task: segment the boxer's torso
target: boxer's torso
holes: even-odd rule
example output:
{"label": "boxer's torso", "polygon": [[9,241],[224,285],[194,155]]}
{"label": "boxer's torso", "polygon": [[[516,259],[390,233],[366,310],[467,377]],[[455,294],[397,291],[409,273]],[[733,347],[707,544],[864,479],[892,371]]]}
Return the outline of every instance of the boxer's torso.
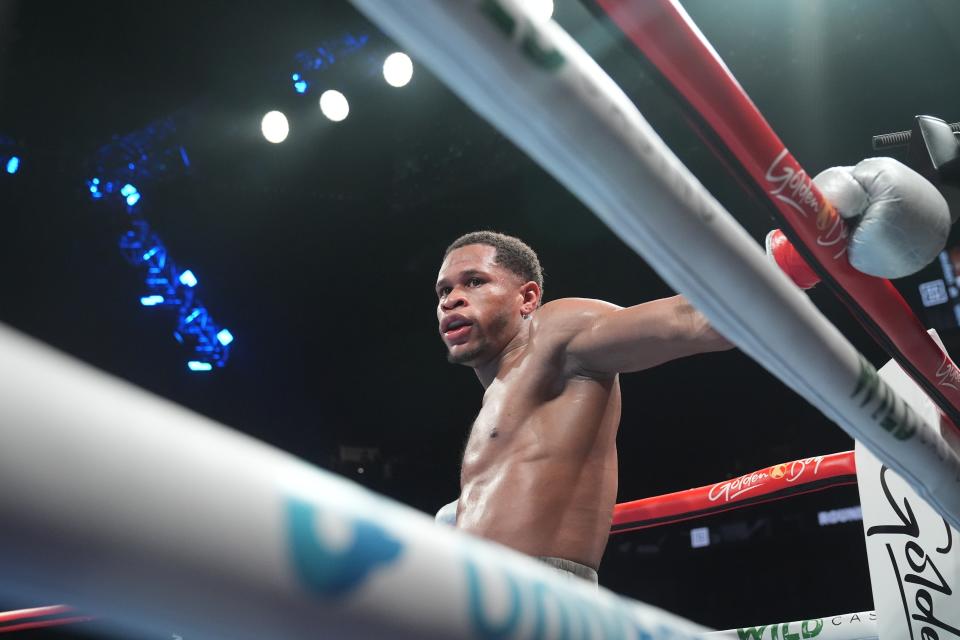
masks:
{"label": "boxer's torso", "polygon": [[588,377],[565,371],[562,344],[552,344],[549,329],[535,324],[527,344],[505,357],[497,376],[485,392],[482,408],[472,428],[463,459],[457,527],[531,555],[561,557],[597,568],[606,545],[617,491],[617,458],[615,441],[620,415],[620,390],[617,376]]}

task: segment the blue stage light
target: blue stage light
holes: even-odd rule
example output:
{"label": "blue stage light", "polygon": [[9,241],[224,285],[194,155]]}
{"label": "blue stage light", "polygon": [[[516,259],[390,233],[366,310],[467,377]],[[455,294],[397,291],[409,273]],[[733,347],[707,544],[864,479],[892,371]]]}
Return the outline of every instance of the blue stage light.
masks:
{"label": "blue stage light", "polygon": [[93,178],[87,181],[88,188],[92,198],[97,199],[101,199],[104,195],[100,187],[100,182],[101,182],[99,178]]}
{"label": "blue stage light", "polygon": [[295,91],[299,94],[304,94],[309,90],[311,83],[317,82],[318,74],[323,72],[338,61],[355,54],[366,46],[369,41],[369,36],[365,34],[356,35],[344,32],[341,36],[323,41],[316,46],[299,52],[294,55],[294,64],[299,70],[290,75]]}
{"label": "blue stage light", "polygon": [[177,125],[191,121],[187,115],[181,114],[152,123],[140,131],[118,138],[99,149],[88,164],[88,174],[99,176],[85,181],[92,198],[122,208],[126,229],[120,233],[119,246],[125,260],[144,271],[146,288],[139,297],[142,306],[174,310],[177,317],[177,328],[172,332],[176,341],[191,354],[185,358],[191,371],[212,371],[225,366],[229,357],[229,349],[217,336],[222,330],[198,299],[198,280],[192,271],[179,268],[171,258],[161,238],[153,231],[145,218],[141,207],[135,207],[143,197],[134,181],[141,186],[153,184],[158,180],[186,174],[191,162],[186,149],[177,139]]}
{"label": "blue stage light", "polygon": [[221,345],[226,346],[233,342],[234,338],[229,330],[223,328],[216,336]]}
{"label": "blue stage light", "polygon": [[142,129],[121,137],[115,137],[108,143],[99,148],[87,164],[91,174],[100,176],[104,182],[115,181],[118,187],[128,182],[135,183],[139,187],[152,183],[159,179],[168,179],[186,174],[189,163],[183,145],[184,135],[178,130],[182,127],[195,127],[194,118],[186,109],[173,115],[150,123]]}
{"label": "blue stage light", "polygon": [[120,190],[120,195],[124,197],[128,206],[132,207],[140,200],[141,196],[136,187],[129,183],[126,183]]}
{"label": "blue stage light", "polygon": [[198,280],[191,270],[187,269],[179,277],[179,281],[184,285],[191,288],[196,286],[198,284]]}
{"label": "blue stage light", "polygon": [[16,173],[19,170],[21,161],[19,157],[13,155],[8,161],[6,165],[6,172],[11,175]]}

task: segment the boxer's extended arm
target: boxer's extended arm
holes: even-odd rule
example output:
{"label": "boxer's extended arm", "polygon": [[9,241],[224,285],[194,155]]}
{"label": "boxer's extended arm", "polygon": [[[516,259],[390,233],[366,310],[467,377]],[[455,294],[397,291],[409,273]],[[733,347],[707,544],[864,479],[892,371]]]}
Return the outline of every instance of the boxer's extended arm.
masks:
{"label": "boxer's extended arm", "polygon": [[691,306],[683,296],[675,296],[625,308],[596,300],[564,299],[544,306],[542,310],[554,314],[559,329],[570,331],[570,338],[565,348],[567,365],[571,371],[584,374],[610,374],[637,371],[693,354],[730,349],[733,345],[714,330],[703,315]]}

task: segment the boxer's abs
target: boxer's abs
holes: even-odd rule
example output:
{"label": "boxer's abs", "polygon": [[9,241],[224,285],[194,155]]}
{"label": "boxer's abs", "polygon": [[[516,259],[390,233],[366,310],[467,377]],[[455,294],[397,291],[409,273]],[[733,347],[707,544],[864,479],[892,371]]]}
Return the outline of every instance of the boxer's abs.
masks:
{"label": "boxer's abs", "polygon": [[541,402],[529,402],[530,390],[491,387],[472,430],[463,460],[458,527],[531,555],[561,557],[597,568],[606,544],[617,488],[616,430],[619,419],[619,391],[616,379],[606,381],[572,380],[559,395]]}

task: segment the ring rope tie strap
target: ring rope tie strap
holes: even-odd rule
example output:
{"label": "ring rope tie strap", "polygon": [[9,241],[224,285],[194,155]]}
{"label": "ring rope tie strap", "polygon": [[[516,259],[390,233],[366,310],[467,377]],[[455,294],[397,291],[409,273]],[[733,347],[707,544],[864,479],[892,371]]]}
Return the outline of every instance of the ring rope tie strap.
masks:
{"label": "ring rope tie strap", "polygon": [[837,486],[857,484],[854,451],[849,451],[798,460],[769,467],[731,479],[700,487],[658,496],[617,504],[614,510],[611,534],[621,533],[694,519],[722,512],[818,491]]}
{"label": "ring rope tie strap", "polygon": [[873,338],[905,369],[943,411],[955,431],[960,423],[960,371],[929,335],[903,298],[890,281],[860,273],[846,259],[848,227],[782,142],[687,14],[675,0],[597,0],[598,4],[641,53],[660,71],[733,155],[769,202],[769,211],[792,231],[791,240],[807,261],[856,316]]}

